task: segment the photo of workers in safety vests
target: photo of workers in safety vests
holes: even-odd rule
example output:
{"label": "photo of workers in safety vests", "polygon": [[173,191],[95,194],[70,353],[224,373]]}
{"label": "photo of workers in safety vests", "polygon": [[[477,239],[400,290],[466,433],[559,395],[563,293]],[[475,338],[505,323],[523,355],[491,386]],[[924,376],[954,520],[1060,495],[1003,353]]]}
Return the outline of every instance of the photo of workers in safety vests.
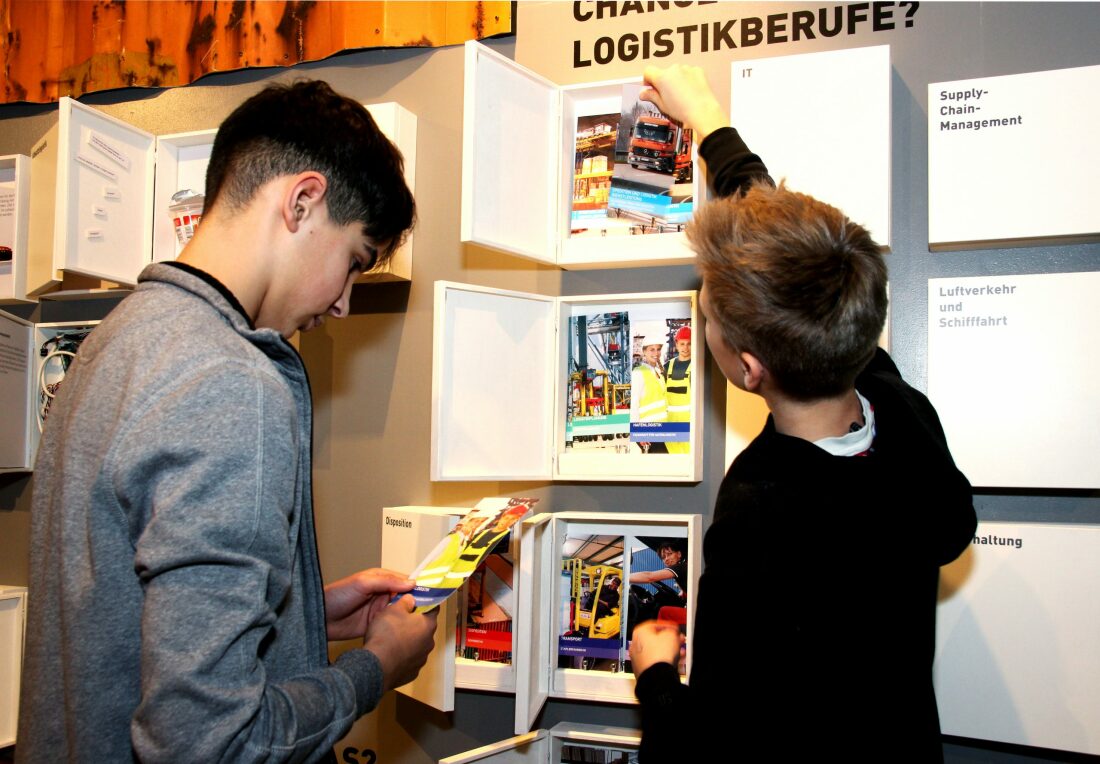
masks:
{"label": "photo of workers in safety vests", "polygon": [[690,454],[692,349],[690,303],[686,301],[642,304],[577,306],[569,319],[565,447],[575,453],[590,451],[621,454]]}
{"label": "photo of workers in safety vests", "polygon": [[631,417],[630,440],[643,452],[653,454],[690,453],[691,398],[691,327],[689,318],[666,320],[659,324],[650,323],[642,326],[645,331],[634,336],[635,362],[631,377]]}

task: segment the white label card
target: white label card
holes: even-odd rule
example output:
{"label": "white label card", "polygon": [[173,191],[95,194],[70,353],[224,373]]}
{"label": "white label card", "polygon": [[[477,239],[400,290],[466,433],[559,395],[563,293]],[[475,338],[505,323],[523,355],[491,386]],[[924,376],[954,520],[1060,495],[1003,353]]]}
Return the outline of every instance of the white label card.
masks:
{"label": "white label card", "polygon": [[103,175],[109,179],[117,182],[119,177],[117,173],[95,158],[78,152],[74,159],[80,164]]}
{"label": "white label card", "polygon": [[14,233],[16,203],[16,191],[12,188],[0,187],[0,246],[14,247]]}
{"label": "white label card", "polygon": [[110,143],[107,139],[92,130],[88,136],[88,145],[102,153],[127,171],[131,169],[131,161],[130,157]]}

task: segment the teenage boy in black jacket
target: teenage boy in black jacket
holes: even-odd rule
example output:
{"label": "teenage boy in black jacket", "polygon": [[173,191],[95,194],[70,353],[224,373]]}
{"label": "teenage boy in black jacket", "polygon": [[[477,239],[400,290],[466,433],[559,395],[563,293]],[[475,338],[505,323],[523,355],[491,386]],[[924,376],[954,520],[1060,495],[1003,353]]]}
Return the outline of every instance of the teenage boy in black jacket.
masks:
{"label": "teenage boy in black jacket", "polygon": [[652,621],[636,627],[631,650],[643,720],[642,762],[678,760],[691,747],[725,751],[729,758],[779,757],[810,761],[832,753],[845,759],[942,761],[939,724],[932,679],[938,570],[965,550],[977,525],[969,482],[953,463],[936,411],[923,395],[906,384],[888,355],[877,346],[887,311],[885,262],[867,231],[827,204],[772,184],[761,158],[751,153],[730,123],[697,67],[647,68],[648,100],[696,131],[712,188],[720,198],[699,210],[688,231],[703,283],[700,299],[711,354],[730,383],[765,398],[771,413],[763,431],[734,462],[721,486],[704,546],[705,569],[700,581],[691,682],[682,686],[676,668],[681,640],[676,626]]}

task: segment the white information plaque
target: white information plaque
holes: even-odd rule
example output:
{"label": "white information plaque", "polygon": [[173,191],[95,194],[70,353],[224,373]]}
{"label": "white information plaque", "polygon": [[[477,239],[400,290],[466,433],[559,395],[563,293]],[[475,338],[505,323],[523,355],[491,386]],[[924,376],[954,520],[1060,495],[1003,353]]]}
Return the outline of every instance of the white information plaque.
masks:
{"label": "white information plaque", "polygon": [[1100,604],[1095,584],[1100,578],[1100,526],[981,522],[970,549],[941,571],[934,675],[942,729],[944,734],[1061,750],[1100,754],[1100,650]]}
{"label": "white information plaque", "polygon": [[1100,272],[931,279],[928,288],[928,393],[941,418],[955,462],[975,486],[997,487],[1086,489],[1100,487],[1100,355],[1096,351],[1096,329],[1100,324]]}
{"label": "white information plaque", "polygon": [[964,249],[1061,240],[1094,240],[1100,236],[1100,208],[1096,195],[1096,178],[1100,168],[1100,143],[1096,139],[1096,123],[1100,115],[1100,66],[1084,67],[932,84],[928,86],[929,241],[931,250]]}
{"label": "white information plaque", "polygon": [[844,211],[852,220],[866,227],[879,245],[890,246],[891,152],[891,66],[889,45],[741,61],[731,64],[731,119],[751,150],[760,155],[776,182],[786,178],[788,187],[811,195]]}

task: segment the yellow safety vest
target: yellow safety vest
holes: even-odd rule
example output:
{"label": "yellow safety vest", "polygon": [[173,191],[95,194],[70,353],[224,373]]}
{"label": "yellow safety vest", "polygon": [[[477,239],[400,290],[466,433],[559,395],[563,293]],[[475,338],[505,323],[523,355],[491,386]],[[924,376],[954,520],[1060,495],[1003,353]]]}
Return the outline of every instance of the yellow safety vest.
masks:
{"label": "yellow safety vest", "polygon": [[645,422],[666,421],[668,418],[665,385],[658,375],[655,369],[647,364],[643,363],[636,370],[642,375],[644,382],[644,390],[637,407],[638,421]]}
{"label": "yellow safety vest", "polygon": [[[691,383],[693,359],[689,359],[687,368],[683,377],[679,378],[673,378],[673,366],[678,357],[674,357],[668,361],[665,380],[667,408],[667,421],[674,422],[691,422]],[[690,442],[666,442],[669,453],[690,453]]]}

